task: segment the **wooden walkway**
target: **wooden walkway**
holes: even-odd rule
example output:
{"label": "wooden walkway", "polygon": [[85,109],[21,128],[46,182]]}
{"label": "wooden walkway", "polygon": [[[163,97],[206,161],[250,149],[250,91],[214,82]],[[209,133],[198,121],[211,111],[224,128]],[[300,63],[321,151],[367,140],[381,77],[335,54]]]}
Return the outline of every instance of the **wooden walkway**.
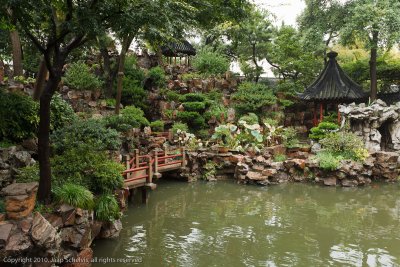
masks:
{"label": "wooden walkway", "polygon": [[124,179],[124,187],[129,190],[140,187],[155,189],[157,185],[153,183],[153,179],[161,179],[162,173],[175,170],[178,170],[185,167],[186,161],[184,148],[180,148],[179,150],[173,151],[161,151],[155,150],[146,155],[140,155],[139,151],[137,148],[132,159],[127,158],[126,169],[123,173]]}

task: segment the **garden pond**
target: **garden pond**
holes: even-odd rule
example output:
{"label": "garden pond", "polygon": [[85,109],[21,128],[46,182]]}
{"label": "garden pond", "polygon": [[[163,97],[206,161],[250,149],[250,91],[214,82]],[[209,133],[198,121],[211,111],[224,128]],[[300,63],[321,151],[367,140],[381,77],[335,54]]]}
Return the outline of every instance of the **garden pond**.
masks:
{"label": "garden pond", "polygon": [[[123,228],[119,238],[112,240],[97,240],[93,245],[95,259],[130,260],[141,266],[311,266],[400,266],[400,189],[398,184],[376,184],[363,188],[332,188],[303,184],[286,184],[266,187],[240,186],[232,182],[204,183],[206,182],[186,183],[163,180],[151,194],[148,205],[131,205],[122,218]],[[133,263],[108,263],[107,266],[131,266]],[[105,266],[99,262],[93,266]]]}

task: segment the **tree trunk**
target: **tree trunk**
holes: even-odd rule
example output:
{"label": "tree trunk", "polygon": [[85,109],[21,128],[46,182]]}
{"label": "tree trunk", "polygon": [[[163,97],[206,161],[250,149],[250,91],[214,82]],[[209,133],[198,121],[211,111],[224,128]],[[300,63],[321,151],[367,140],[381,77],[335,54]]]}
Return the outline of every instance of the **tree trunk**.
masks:
{"label": "tree trunk", "polygon": [[34,88],[33,98],[35,101],[39,100],[42,94],[46,79],[48,70],[47,69],[45,60],[42,58],[40,63],[39,70],[37,74],[36,80]]}
{"label": "tree trunk", "polygon": [[12,50],[13,56],[12,54],[13,60],[13,77],[17,76],[21,76],[23,75],[22,58],[22,52],[20,38],[18,32],[19,31],[13,30],[11,31],[10,32],[10,37],[12,46]]}
{"label": "tree trunk", "polygon": [[115,114],[119,114],[121,101],[122,90],[122,86],[124,74],[124,67],[126,54],[132,41],[133,41],[133,37],[126,36],[123,40],[121,51],[119,57],[117,83],[117,90],[116,101]]}
{"label": "tree trunk", "polygon": [[111,67],[110,57],[108,53],[108,50],[106,46],[102,44],[100,44],[100,52],[103,59],[103,66],[105,82],[105,94],[107,98],[111,98],[113,93],[113,84],[114,78],[112,74]]}
{"label": "tree trunk", "polygon": [[370,90],[370,94],[371,102],[376,100],[377,98],[377,56],[378,36],[378,32],[373,32],[373,37],[372,39],[373,45],[371,49],[370,62],[369,61],[370,67],[370,79],[371,83]]}
{"label": "tree trunk", "polygon": [[38,158],[39,162],[40,178],[38,191],[37,196],[39,202],[45,203],[49,203],[51,194],[51,177],[50,154],[50,146],[49,142],[50,128],[50,104],[53,93],[58,85],[59,79],[53,77],[49,79],[49,80],[43,93],[40,98],[40,105],[39,114],[40,118],[38,136]]}
{"label": "tree trunk", "polygon": [[256,45],[254,44],[252,44],[252,59],[254,63],[255,67],[255,83],[258,83],[260,74],[259,72],[259,68],[256,57]]}

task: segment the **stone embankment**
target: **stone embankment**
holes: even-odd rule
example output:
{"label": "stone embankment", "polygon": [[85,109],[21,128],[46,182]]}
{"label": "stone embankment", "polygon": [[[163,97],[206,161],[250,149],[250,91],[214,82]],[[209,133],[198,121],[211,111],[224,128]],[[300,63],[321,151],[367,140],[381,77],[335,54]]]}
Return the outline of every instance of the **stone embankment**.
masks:
{"label": "stone embankment", "polygon": [[[117,237],[122,227],[121,221],[117,220],[113,222],[101,222],[94,219],[93,211],[89,211],[63,204],[58,206],[44,207],[42,211],[34,211],[38,184],[34,182],[32,183],[15,183],[3,188],[1,192],[5,199],[5,207],[6,213],[1,216],[0,221],[0,255],[2,259],[6,259],[10,263],[19,259],[25,259],[26,263],[20,262],[12,266],[54,266],[53,264],[72,267],[81,266],[79,267],[89,266],[93,256],[93,252],[90,246],[95,238],[110,238]],[[35,259],[39,262],[33,263]]]}
{"label": "stone embankment", "polygon": [[[192,181],[198,179],[215,180],[233,178],[240,184],[251,184],[266,185],[283,183],[288,182],[309,182],[318,183],[329,186],[342,186],[346,187],[359,186],[370,184],[373,180],[378,181],[392,182],[397,181],[399,174],[399,155],[394,152],[385,152],[379,151],[374,153],[362,163],[348,160],[342,160],[339,166],[336,170],[330,171],[320,168],[317,160],[310,154],[301,150],[297,151],[287,151],[288,158],[281,162],[276,162],[272,159],[274,154],[281,154],[285,149],[280,146],[265,149],[263,153],[257,156],[250,156],[243,153],[239,153],[235,152],[222,154],[203,151],[188,152],[188,163],[182,175]],[[210,166],[215,169],[210,171]]]}

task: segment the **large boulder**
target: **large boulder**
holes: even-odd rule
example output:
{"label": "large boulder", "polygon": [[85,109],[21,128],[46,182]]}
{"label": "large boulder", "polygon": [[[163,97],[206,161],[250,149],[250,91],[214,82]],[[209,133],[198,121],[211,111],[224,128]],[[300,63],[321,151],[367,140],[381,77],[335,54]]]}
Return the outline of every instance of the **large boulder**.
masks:
{"label": "large boulder", "polygon": [[36,212],[33,217],[31,232],[30,234],[35,246],[47,249],[58,248],[60,244],[61,240],[56,230],[40,213]]}
{"label": "large boulder", "polygon": [[36,194],[38,186],[38,182],[34,182],[30,183],[15,183],[8,186],[2,189],[2,193],[5,197],[6,214],[9,219],[17,220],[26,217],[31,214],[34,208],[36,200]]}

